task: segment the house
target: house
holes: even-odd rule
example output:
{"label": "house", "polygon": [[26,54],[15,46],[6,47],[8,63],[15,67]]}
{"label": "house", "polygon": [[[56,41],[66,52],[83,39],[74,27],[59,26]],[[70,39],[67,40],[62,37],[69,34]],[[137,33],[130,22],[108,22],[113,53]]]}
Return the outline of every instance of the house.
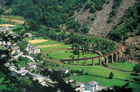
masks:
{"label": "house", "polygon": [[79,86],[76,88],[76,91],[85,92],[96,92],[98,89],[98,83],[95,81],[91,81],[87,83],[78,83]]}
{"label": "house", "polygon": [[64,74],[67,74],[70,70],[66,68],[61,68],[57,70],[60,71],[64,72]]}
{"label": "house", "polygon": [[28,37],[33,37],[32,33],[26,33],[25,35]]}
{"label": "house", "polygon": [[27,70],[34,69],[38,66],[37,65],[35,62],[30,62],[32,63],[27,63],[26,68]]}
{"label": "house", "polygon": [[85,84],[85,90],[88,92],[96,92],[96,91],[98,88],[98,83],[95,81],[91,81]]}
{"label": "house", "polygon": [[84,92],[85,88],[85,84],[80,82],[75,83],[78,85],[75,90],[79,92]]}
{"label": "house", "polygon": [[28,50],[26,51],[30,53],[28,54],[36,54],[40,53],[40,49],[38,47],[30,45],[31,44],[28,44],[26,49],[24,50]]}

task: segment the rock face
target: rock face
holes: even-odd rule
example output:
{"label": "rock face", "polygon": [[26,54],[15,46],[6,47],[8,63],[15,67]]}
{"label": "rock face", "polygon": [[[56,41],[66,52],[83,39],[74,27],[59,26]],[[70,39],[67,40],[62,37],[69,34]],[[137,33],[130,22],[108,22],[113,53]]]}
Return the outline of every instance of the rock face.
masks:
{"label": "rock face", "polygon": [[[106,37],[109,32],[112,28],[113,27],[117,24],[118,24],[118,23],[125,13],[125,12],[128,8],[133,6],[135,2],[135,0],[122,0],[122,1],[121,5],[117,8],[116,17],[115,15],[112,19],[112,23],[109,23],[108,25],[107,21],[109,17],[109,15],[112,10],[113,0],[110,0],[110,3],[108,4],[104,4],[103,9],[99,11],[97,11],[94,13],[89,13],[89,9],[88,9],[85,11],[76,12],[75,15],[76,20],[75,18],[75,20],[79,22],[81,24],[89,26],[90,30],[88,34],[91,35],[97,36],[100,37]],[[90,21],[92,20],[90,18],[93,16],[96,16],[94,21]]]}
{"label": "rock face", "polygon": [[125,46],[125,50],[124,57],[131,62],[140,62],[140,36],[135,36],[137,37],[131,37],[124,42]]}

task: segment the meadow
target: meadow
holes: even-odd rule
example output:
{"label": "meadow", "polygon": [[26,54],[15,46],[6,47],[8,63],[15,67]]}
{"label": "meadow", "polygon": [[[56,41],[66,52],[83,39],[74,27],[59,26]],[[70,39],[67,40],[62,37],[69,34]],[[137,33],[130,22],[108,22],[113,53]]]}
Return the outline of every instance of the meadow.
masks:
{"label": "meadow", "polygon": [[[136,78],[140,78],[140,74],[139,76],[135,76],[131,75],[133,68],[135,65],[136,64],[125,62],[119,62],[109,63],[108,66],[112,68],[112,69],[104,67],[105,66],[99,65],[98,64],[98,60],[99,59],[95,60],[95,64],[93,67],[91,64],[91,60],[88,61],[88,65],[86,66],[84,66],[84,61],[81,60],[79,65],[70,65],[68,64],[55,66],[55,65],[48,66],[48,67],[56,69],[56,70],[63,67],[72,70],[77,70],[84,71],[84,75],[80,75],[75,73],[74,74],[70,74],[69,79],[73,79],[77,81],[78,82],[83,82],[85,83],[89,81],[93,81],[94,80],[98,82],[100,86],[112,87],[113,86],[121,86],[125,84],[125,83],[129,83],[129,87],[133,88],[134,90],[134,92],[139,92],[140,88],[140,84],[139,84],[133,79]],[[45,48],[41,48],[42,53],[43,53],[47,50],[51,49],[64,48],[71,47],[71,45],[66,45],[62,42],[52,41],[54,40],[47,39],[48,41],[40,43],[33,44],[31,45],[37,46],[48,45],[52,45],[52,46]],[[72,51],[70,50],[58,50],[60,51],[51,52],[50,51],[46,57],[54,59],[66,59],[70,57],[71,54],[72,56]],[[85,57],[97,56],[97,54],[93,54],[89,53],[91,54],[80,55],[80,58]],[[112,72],[114,75],[113,79],[109,79],[109,74]],[[53,44],[59,44],[59,46],[53,46]],[[48,63],[47,61],[44,62]],[[40,39],[42,39],[41,37]]]}

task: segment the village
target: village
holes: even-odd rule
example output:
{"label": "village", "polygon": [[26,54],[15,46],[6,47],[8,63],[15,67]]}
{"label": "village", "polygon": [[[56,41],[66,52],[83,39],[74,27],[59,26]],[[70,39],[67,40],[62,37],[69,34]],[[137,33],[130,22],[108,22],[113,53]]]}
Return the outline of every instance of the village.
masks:
{"label": "village", "polygon": [[[13,76],[18,76],[20,74],[21,76],[25,76],[26,74],[30,74],[33,78],[34,80],[38,80],[41,85],[46,86],[54,86],[56,82],[55,82],[50,79],[39,74],[35,74],[30,71],[37,69],[35,68],[41,68],[36,62],[32,56],[29,55],[32,54],[36,54],[41,53],[41,52],[40,48],[39,48],[35,46],[30,45],[32,44],[28,44],[25,50],[30,54],[28,55],[24,55],[22,51],[20,51],[20,47],[15,44],[13,45],[11,46],[13,47],[11,47],[13,51],[12,50],[12,55],[14,59],[18,59],[20,57],[25,57],[29,58],[32,62],[31,63],[27,63],[25,67],[18,69],[17,68],[14,64],[6,63],[5,66],[9,67],[9,70],[12,71],[11,74]],[[94,92],[99,91],[103,89],[105,89],[108,87],[99,86],[97,82],[95,81],[94,80],[87,83],[77,82],[74,80],[70,80],[72,79],[68,80],[66,78],[66,83],[69,83],[77,85],[76,87],[75,85],[76,90],[75,88],[76,91],[85,92]],[[0,32],[10,32],[9,30],[13,28],[12,26],[4,27],[5,26],[0,26]],[[3,48],[7,48],[12,45],[9,42],[7,43],[3,41],[0,41],[0,46],[2,46]],[[60,71],[64,73],[65,74],[69,73],[70,71],[70,69],[66,68],[61,68],[57,70]],[[51,70],[53,69],[49,68],[50,71],[53,71]],[[12,31],[11,34],[14,34]],[[16,52],[16,56],[15,54]]]}

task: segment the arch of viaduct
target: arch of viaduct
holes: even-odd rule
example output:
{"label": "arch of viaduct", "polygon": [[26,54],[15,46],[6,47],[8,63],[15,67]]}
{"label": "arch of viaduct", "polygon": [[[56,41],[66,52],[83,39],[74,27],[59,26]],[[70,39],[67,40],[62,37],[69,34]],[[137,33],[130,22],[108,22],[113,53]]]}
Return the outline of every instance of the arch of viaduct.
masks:
{"label": "arch of viaduct", "polygon": [[76,61],[77,63],[78,65],[79,63],[80,62],[78,61],[83,60],[85,65],[87,65],[87,63],[90,59],[92,62],[93,67],[95,63],[95,61],[94,63],[95,59],[98,59],[99,61],[99,65],[102,65],[103,63],[107,65],[109,63],[109,59],[112,64],[114,61],[119,61],[119,58],[121,58],[124,51],[123,46],[119,43],[118,42],[118,46],[112,51],[106,54],[101,55],[93,57],[86,58],[72,59],[50,59],[45,57],[46,54],[51,51],[52,53],[52,51],[63,50],[69,50],[66,48],[62,48],[58,49],[48,50],[44,55],[43,53],[42,58],[48,61],[50,61],[60,64],[65,64],[67,62],[71,63],[72,62]]}

